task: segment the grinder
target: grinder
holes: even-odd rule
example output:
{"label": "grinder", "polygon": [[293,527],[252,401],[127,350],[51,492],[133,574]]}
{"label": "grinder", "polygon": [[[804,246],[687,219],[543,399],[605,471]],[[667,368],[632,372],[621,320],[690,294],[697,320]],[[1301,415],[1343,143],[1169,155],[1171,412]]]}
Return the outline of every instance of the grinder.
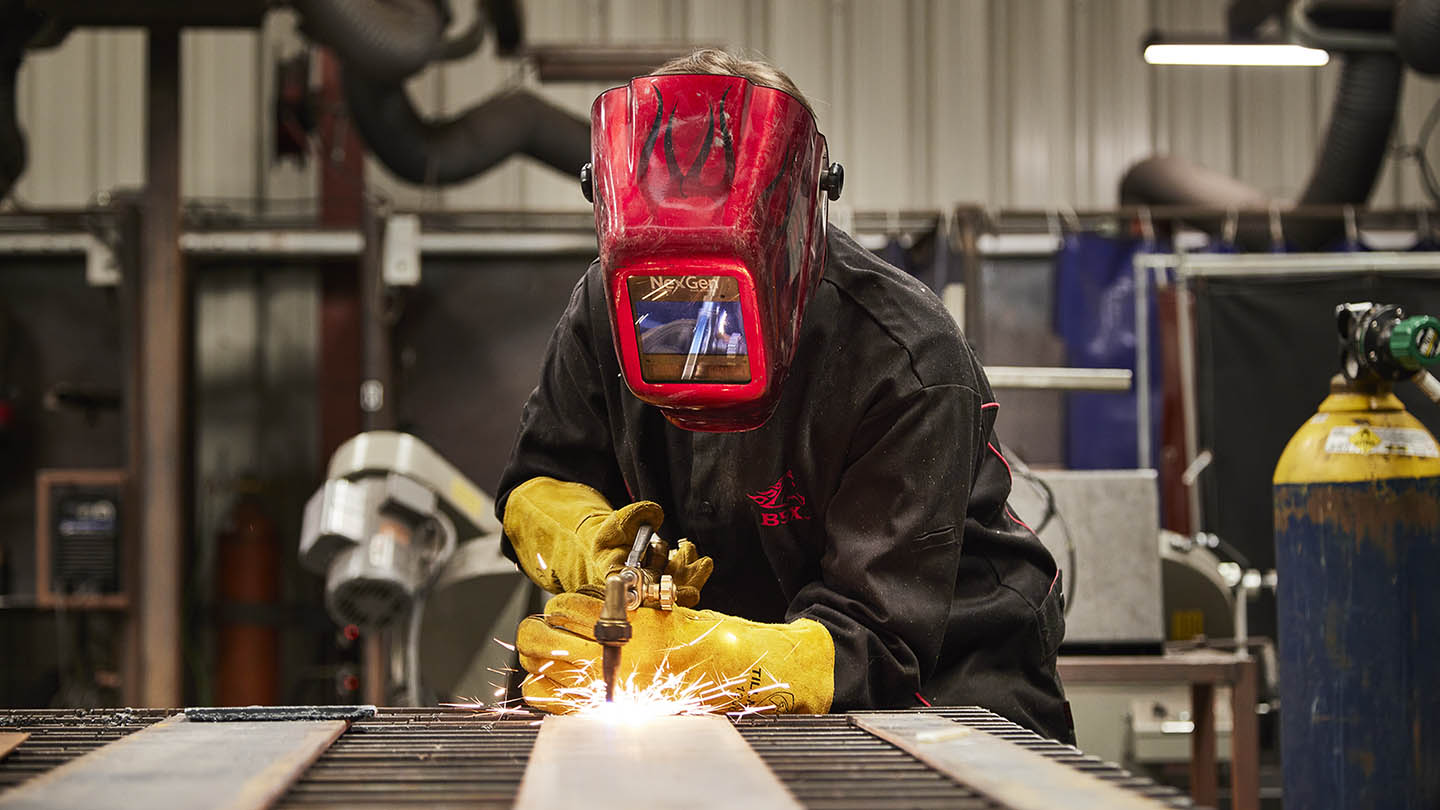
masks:
{"label": "grinder", "polygon": [[623,567],[606,578],[603,610],[593,627],[596,639],[602,646],[602,670],[606,688],[606,700],[612,701],[622,646],[631,639],[632,630],[627,613],[646,605],[668,611],[674,607],[674,588],[671,576],[663,573],[669,557],[669,545],[648,525],[641,525]]}

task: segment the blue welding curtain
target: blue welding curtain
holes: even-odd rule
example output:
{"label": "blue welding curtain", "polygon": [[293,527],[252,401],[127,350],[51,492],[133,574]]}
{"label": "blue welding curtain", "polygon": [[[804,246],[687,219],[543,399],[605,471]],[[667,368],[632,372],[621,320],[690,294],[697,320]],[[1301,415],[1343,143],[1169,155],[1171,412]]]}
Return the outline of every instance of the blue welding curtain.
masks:
{"label": "blue welding curtain", "polygon": [[[1080,368],[1137,368],[1133,256],[1145,246],[1140,240],[1115,238],[1092,233],[1067,234],[1056,258],[1056,330],[1066,344],[1070,366]],[[1131,469],[1138,466],[1136,392],[1122,393],[1071,392],[1066,398],[1065,462],[1070,469]],[[1152,461],[1158,457],[1161,412],[1160,355],[1153,290],[1148,297],[1151,386]]]}

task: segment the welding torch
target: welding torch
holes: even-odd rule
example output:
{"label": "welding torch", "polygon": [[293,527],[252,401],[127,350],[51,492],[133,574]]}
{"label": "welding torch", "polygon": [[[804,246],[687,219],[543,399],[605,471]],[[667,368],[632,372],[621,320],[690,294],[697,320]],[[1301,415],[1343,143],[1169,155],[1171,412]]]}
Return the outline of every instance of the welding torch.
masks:
{"label": "welding torch", "polygon": [[620,569],[608,575],[605,583],[603,608],[594,626],[595,639],[602,645],[602,668],[607,701],[613,701],[613,692],[623,645],[631,639],[632,629],[627,613],[644,606],[670,610],[674,607],[674,588],[672,577],[664,573],[669,557],[669,545],[648,525],[641,525],[624,564]]}

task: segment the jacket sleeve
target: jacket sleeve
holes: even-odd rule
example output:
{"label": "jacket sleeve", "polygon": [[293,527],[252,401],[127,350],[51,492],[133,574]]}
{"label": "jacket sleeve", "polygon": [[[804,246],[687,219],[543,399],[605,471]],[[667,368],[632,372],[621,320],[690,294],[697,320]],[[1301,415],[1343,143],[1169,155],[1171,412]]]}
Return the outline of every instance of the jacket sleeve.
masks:
{"label": "jacket sleeve", "polygon": [[810,617],[828,627],[836,647],[834,710],[917,704],[916,693],[936,668],[954,603],[969,496],[987,436],[979,393],[963,385],[937,385],[922,388],[867,415],[852,436],[845,470],[824,518],[825,546],[821,559],[821,577],[798,591],[789,608],[789,618]]}
{"label": "jacket sleeve", "polygon": [[[613,505],[630,502],[615,456],[609,415],[602,378],[605,373],[598,352],[612,351],[608,340],[597,346],[596,334],[608,328],[595,266],[576,284],[569,302],[548,343],[538,383],[523,408],[520,427],[507,464],[497,488],[496,514],[502,521],[510,491],[538,475],[585,484],[599,491]],[[513,551],[508,538],[503,538],[502,550],[513,559]]]}

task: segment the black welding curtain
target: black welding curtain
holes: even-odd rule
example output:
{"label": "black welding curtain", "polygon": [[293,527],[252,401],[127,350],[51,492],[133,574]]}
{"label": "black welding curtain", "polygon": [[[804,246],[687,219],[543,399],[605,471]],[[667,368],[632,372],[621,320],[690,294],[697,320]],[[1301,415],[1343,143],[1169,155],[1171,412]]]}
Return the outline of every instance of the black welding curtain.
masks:
{"label": "black welding curtain", "polygon": [[[1213,449],[1215,460],[1202,476],[1205,527],[1239,548],[1254,566],[1267,569],[1274,566],[1271,483],[1274,466],[1289,439],[1314,412],[1328,391],[1328,381],[1338,370],[1338,344],[1333,310],[1341,302],[1372,301],[1401,304],[1414,314],[1440,314],[1440,279],[1357,273],[1353,275],[1276,279],[1208,279],[1195,282],[1198,402],[1200,447]],[[1407,382],[1396,390],[1406,407],[1434,433],[1440,434],[1440,410]]]}

